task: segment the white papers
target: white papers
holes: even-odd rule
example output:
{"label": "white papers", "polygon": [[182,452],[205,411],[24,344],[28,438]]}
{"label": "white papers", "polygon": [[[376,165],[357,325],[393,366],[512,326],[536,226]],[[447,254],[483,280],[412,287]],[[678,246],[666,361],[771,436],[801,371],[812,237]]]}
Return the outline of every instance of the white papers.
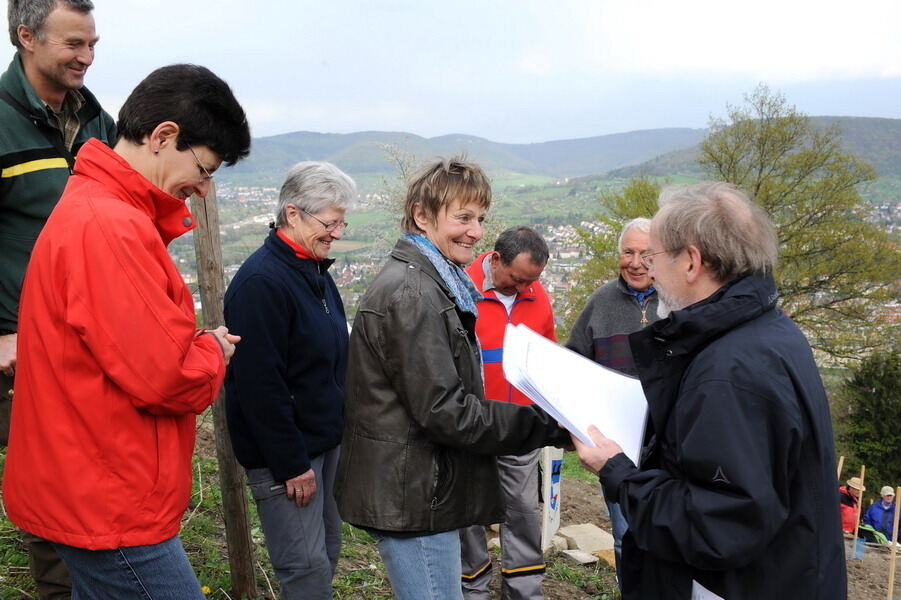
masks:
{"label": "white papers", "polygon": [[515,326],[508,324],[505,333],[503,356],[503,367],[506,379],[525,394],[589,447],[594,445],[587,433],[588,427],[593,424],[607,437],[617,442],[629,458],[638,465],[647,412],[647,405],[639,380],[604,367],[545,338],[521,324]]}
{"label": "white papers", "polygon": [[722,597],[713,593],[695,580],[693,580],[693,585],[691,595],[691,600],[726,600]]}

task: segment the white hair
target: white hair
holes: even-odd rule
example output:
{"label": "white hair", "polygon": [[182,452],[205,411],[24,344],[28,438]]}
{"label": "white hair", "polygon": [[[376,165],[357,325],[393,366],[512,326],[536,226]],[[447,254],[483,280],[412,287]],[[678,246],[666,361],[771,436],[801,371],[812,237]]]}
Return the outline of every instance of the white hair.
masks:
{"label": "white hair", "polygon": [[345,210],[356,196],[356,187],[354,181],[336,166],[327,162],[305,161],[296,164],[289,171],[281,188],[276,214],[275,227],[282,227],[286,225],[286,206],[293,203],[300,211],[315,214],[329,207]]}

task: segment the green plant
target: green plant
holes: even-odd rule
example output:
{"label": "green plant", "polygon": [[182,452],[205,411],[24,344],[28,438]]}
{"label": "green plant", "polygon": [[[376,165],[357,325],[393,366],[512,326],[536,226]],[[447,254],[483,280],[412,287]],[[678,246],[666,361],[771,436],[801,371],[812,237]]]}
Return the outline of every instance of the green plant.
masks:
{"label": "green plant", "polygon": [[901,420],[901,388],[897,385],[901,379],[901,353],[896,349],[870,355],[853,368],[838,394],[833,406],[838,452],[845,455],[845,473],[858,474],[861,465],[865,465],[867,494],[875,498],[877,490],[884,485],[897,486],[901,480],[901,430],[897,427]]}

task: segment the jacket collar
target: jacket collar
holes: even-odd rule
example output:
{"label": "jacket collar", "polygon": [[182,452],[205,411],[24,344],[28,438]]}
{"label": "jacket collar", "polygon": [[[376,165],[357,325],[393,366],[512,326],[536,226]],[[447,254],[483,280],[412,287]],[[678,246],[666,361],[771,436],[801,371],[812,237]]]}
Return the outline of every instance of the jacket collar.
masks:
{"label": "jacket collar", "polygon": [[714,338],[750,320],[775,307],[778,295],[772,276],[749,275],[725,284],[709,297],[683,309],[672,313],[668,318],[658,321],[651,326],[654,332],[654,338],[667,346],[674,354],[693,354],[705,346]]}
{"label": "jacket collar", "polygon": [[299,258],[295,250],[278,235],[277,230],[273,228],[270,231],[264,243],[280,260],[296,268],[311,268],[322,274],[326,273],[331,266],[336,260],[332,258],[318,260],[303,258]]}
{"label": "jacket collar", "polygon": [[400,238],[390,253],[392,257],[403,262],[409,263],[413,263],[419,266],[423,272],[436,281],[443,290],[450,296],[451,292],[438,272],[428,259],[421,253],[417,247],[407,240]]}
{"label": "jacket collar", "polygon": [[681,384],[682,376],[696,354],[717,337],[775,308],[778,296],[772,276],[751,275],[727,283],[709,297],[682,310],[673,312],[670,316],[630,335],[629,340],[633,356],[647,400],[653,431],[661,431],[665,425]]}
{"label": "jacket collar", "polygon": [[[45,123],[48,121],[47,109],[46,105],[39,97],[25,75],[20,56],[17,51],[7,70],[0,78],[0,86],[7,90],[13,98],[27,110],[33,118]],[[96,117],[101,109],[96,97],[85,86],[78,90],[85,101],[77,113],[80,122],[84,124]]]}
{"label": "jacket collar", "polygon": [[178,199],[166,193],[155,186],[119,155],[97,139],[93,138],[86,142],[78,153],[74,171],[76,176],[82,176],[93,180],[114,191],[116,197],[148,215],[153,222],[163,242],[167,246],[171,241],[196,227],[194,220],[184,201]]}

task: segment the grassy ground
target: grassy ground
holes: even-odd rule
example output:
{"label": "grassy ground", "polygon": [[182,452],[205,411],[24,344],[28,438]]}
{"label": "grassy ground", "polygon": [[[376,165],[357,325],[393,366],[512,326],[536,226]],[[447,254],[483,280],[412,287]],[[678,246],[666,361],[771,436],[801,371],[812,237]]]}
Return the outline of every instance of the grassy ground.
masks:
{"label": "grassy ground", "polygon": [[[228,560],[224,537],[223,517],[214,450],[207,439],[212,418],[205,414],[199,422],[200,442],[194,461],[194,479],[192,500],[184,519],[181,537],[198,579],[210,599],[222,600],[231,599]],[[334,584],[334,595],[337,600],[388,600],[392,598],[390,587],[374,542],[368,534],[345,524],[341,559]],[[574,565],[557,556],[548,556],[547,586],[553,590],[547,594],[548,600],[583,599],[612,600],[611,573],[606,567]],[[27,559],[16,529],[8,520],[4,511],[0,517],[0,600],[17,600],[36,597],[27,566]],[[277,583],[268,560],[255,510],[251,508],[251,532],[256,550],[254,559],[260,598],[270,599],[277,598]],[[564,479],[597,480],[579,467],[573,453],[567,453],[563,473]],[[5,459],[4,448],[0,453],[0,473]]]}

